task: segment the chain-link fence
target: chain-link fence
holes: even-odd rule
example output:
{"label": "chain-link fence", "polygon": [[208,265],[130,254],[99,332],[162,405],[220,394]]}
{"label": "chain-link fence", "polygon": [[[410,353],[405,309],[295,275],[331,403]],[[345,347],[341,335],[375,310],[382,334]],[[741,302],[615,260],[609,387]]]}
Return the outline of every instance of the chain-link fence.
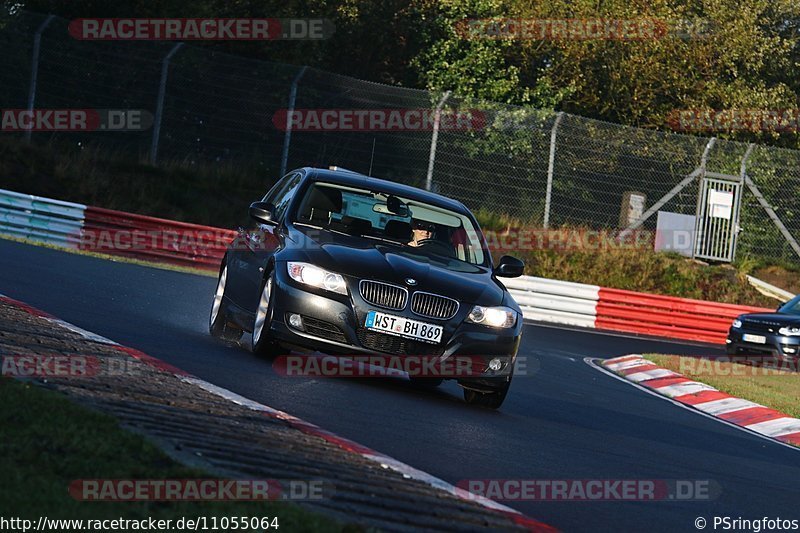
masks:
{"label": "chain-link fence", "polygon": [[[259,61],[218,52],[206,47],[170,42],[79,41],[70,37],[65,19],[23,12],[5,20],[0,32],[0,104],[4,108],[39,108],[144,109],[156,117],[152,128],[136,132],[47,133],[34,135],[36,141],[53,138],[93,143],[146,160],[256,166],[272,181],[283,170],[303,166],[337,166],[437,191],[460,200],[472,209],[516,219],[518,224],[534,227],[582,226],[596,229],[620,227],[620,212],[626,192],[646,195],[645,214],[653,214],[633,225],[655,230],[657,210],[694,215],[698,208],[699,180],[708,172],[727,175],[743,184],[738,251],[797,262],[800,249],[794,239],[800,237],[800,215],[795,208],[797,191],[800,186],[800,152],[719,140],[622,126],[562,113],[469,100],[453,95],[376,84],[310,68]],[[284,123],[289,110],[427,110],[434,115],[438,105],[443,113],[470,110],[480,127],[456,128],[361,128],[291,127]]]}

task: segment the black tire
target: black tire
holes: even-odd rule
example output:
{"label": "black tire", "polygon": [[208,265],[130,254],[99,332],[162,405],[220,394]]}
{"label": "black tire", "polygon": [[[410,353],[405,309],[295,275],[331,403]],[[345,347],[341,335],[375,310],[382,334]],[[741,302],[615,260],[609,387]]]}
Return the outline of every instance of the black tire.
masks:
{"label": "black tire", "polygon": [[221,268],[209,318],[209,332],[213,337],[220,338],[233,342],[237,342],[242,336],[242,330],[230,324],[225,313],[225,309],[223,303],[227,280],[227,265],[223,264]]}
{"label": "black tire", "polygon": [[465,388],[463,390],[464,398],[467,404],[493,409],[497,409],[503,404],[510,386],[510,379],[503,387],[492,392],[480,392]]}
{"label": "black tire", "polygon": [[270,325],[272,318],[272,304],[274,297],[272,290],[274,283],[274,271],[271,271],[267,277],[263,280],[261,285],[259,302],[254,321],[251,344],[253,353],[261,356],[270,357],[274,357],[280,353],[280,347],[274,340],[269,337]]}
{"label": "black tire", "polygon": [[738,348],[737,348],[734,346],[730,345],[726,345],[726,351],[727,355],[736,355],[738,352]]}

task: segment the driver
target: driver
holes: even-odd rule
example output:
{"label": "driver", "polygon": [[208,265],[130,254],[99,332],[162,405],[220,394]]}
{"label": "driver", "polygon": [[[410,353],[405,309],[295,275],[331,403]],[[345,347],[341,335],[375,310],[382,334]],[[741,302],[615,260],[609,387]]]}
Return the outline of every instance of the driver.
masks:
{"label": "driver", "polygon": [[412,239],[407,245],[417,247],[425,241],[433,238],[433,234],[435,228],[433,224],[425,221],[414,219],[412,222]]}

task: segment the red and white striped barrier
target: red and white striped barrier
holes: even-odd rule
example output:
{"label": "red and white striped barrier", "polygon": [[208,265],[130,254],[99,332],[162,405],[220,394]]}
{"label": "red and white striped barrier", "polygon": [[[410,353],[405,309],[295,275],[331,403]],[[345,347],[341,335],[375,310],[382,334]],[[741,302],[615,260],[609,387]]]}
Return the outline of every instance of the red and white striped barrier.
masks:
{"label": "red and white striped barrier", "polygon": [[769,309],[642,293],[616,289],[601,288],[599,292],[596,326],[597,328],[714,343],[724,344],[732,320],[738,316],[745,313],[774,311]]}
{"label": "red and white striped barrier", "polygon": [[[193,267],[212,271],[217,270],[227,247],[237,236],[236,231],[168,220],[0,190],[0,232],[62,246],[152,261]],[[537,321],[713,343],[724,343],[732,319],[743,313],[769,311],[768,309],[649,294],[536,277],[524,276],[503,281],[522,309],[525,318]]]}
{"label": "red and white striped barrier", "polygon": [[89,206],[85,211],[85,218],[81,234],[80,249],[130,257],[139,259],[180,265],[209,270],[217,270],[228,245],[238,235],[236,231],[169,220]]}
{"label": "red and white striped barrier", "polygon": [[521,308],[526,319],[584,327],[673,338],[678,339],[724,344],[732,320],[743,313],[773,311],[769,309],[642,293],[528,276],[503,281]]}
{"label": "red and white striped barrier", "polygon": [[238,235],[235,231],[117,211],[8,191],[0,190],[0,233],[16,237],[72,249],[77,249],[208,270],[217,270],[228,244]]}
{"label": "red and white striped barrier", "polygon": [[731,424],[738,426],[783,443],[800,446],[800,420],[781,412],[756,403],[726,394],[709,385],[694,381],[678,373],[661,367],[639,355],[634,354],[603,361],[601,366],[629,381],[651,390],[656,393]]}

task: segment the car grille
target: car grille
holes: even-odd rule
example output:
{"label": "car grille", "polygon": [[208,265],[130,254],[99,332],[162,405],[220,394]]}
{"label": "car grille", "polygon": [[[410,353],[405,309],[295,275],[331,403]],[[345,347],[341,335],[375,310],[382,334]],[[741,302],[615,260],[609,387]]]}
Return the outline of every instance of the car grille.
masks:
{"label": "car grille", "polygon": [[453,299],[425,292],[417,292],[412,295],[411,308],[412,312],[418,315],[429,318],[447,320],[453,317],[457,313],[459,306],[459,302]]}
{"label": "car grille", "polygon": [[443,354],[443,349],[441,345],[435,345],[395,336],[371,331],[364,328],[358,328],[356,333],[360,344],[365,348],[379,352],[389,353],[395,355],[437,356]]}
{"label": "car grille", "polygon": [[317,337],[343,343],[347,343],[347,339],[343,331],[337,326],[328,322],[306,316],[302,316],[304,328],[306,332]]}
{"label": "car grille", "polygon": [[750,331],[766,333],[773,333],[777,331],[784,325],[778,322],[757,321],[747,320],[742,320],[742,328]]}
{"label": "car grille", "polygon": [[365,301],[376,306],[397,310],[401,310],[405,308],[408,297],[408,291],[403,287],[398,286],[376,281],[366,280],[362,280],[359,285],[359,289],[362,297]]}

